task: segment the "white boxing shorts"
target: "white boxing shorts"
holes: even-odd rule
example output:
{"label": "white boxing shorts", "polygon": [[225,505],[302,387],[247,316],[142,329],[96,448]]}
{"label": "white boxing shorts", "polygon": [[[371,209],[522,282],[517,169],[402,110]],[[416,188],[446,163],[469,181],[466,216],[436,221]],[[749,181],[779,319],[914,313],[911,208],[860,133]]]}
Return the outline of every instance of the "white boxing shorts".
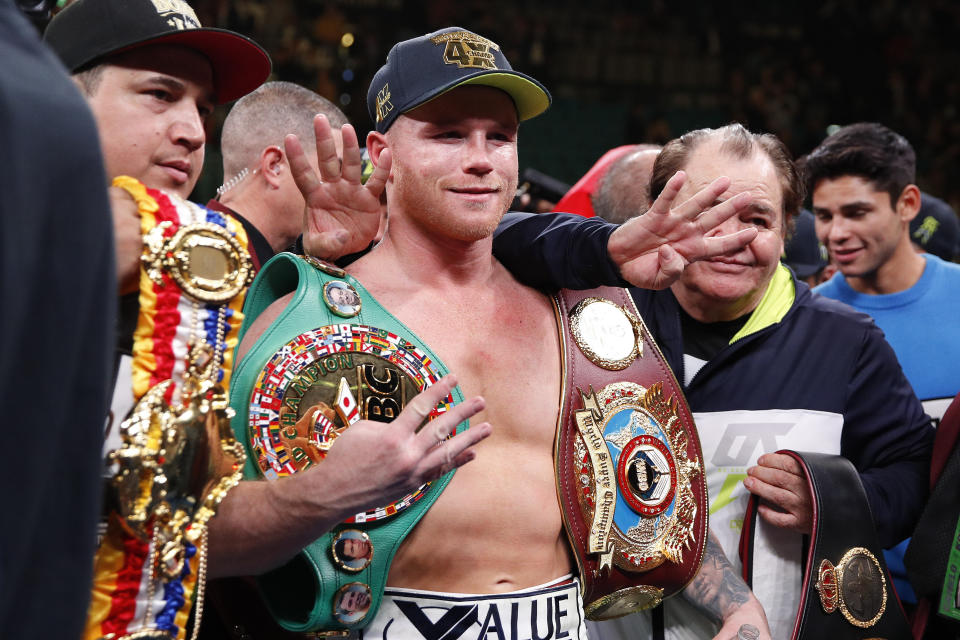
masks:
{"label": "white boxing shorts", "polygon": [[489,595],[455,594],[387,587],[379,610],[371,624],[355,633],[358,640],[588,640],[578,579],[566,576],[545,584],[512,592]]}

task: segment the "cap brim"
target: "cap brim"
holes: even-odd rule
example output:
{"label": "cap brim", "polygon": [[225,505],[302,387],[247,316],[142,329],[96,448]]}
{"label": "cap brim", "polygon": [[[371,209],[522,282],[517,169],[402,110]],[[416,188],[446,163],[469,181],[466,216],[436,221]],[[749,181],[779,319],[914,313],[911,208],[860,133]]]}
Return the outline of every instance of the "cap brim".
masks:
{"label": "cap brim", "polygon": [[212,28],[199,28],[174,32],[128,44],[110,52],[109,55],[157,44],[175,44],[185,46],[198,52],[210,61],[213,72],[216,91],[216,102],[220,104],[237,99],[249,93],[261,85],[269,77],[271,70],[271,62],[268,53],[252,40],[232,31]]}
{"label": "cap brim", "polygon": [[520,121],[528,120],[545,112],[551,104],[551,96],[544,86],[534,79],[521,73],[511,71],[498,70],[477,73],[466,78],[458,80],[444,87],[405,110],[407,112],[420,106],[460,86],[473,85],[488,86],[502,90],[511,96],[515,104]]}

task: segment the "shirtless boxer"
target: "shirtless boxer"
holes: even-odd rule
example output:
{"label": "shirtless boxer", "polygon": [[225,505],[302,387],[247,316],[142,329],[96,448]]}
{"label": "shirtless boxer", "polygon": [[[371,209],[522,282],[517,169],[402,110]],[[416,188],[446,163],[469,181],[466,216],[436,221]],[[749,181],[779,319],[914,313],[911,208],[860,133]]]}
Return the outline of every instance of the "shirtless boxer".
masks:
{"label": "shirtless boxer", "polygon": [[[391,221],[382,243],[348,269],[373,297],[429,345],[456,374],[467,399],[457,407],[458,419],[473,418],[474,427],[456,437],[487,438],[465,454],[476,459],[460,470],[400,548],[390,567],[385,602],[371,628],[381,632],[390,597],[440,599],[465,594],[486,594],[517,599],[532,589],[553,589],[574,571],[557,501],[553,455],[561,383],[558,329],[551,301],[544,294],[519,284],[491,255],[491,234],[512,201],[517,181],[517,134],[519,121],[539,114],[549,106],[549,96],[539,83],[512,71],[495,44],[469,32],[453,28],[397,44],[371,86],[369,100],[378,128],[367,137],[367,148],[378,169],[391,171],[386,187]],[[333,478],[324,467],[340,453],[359,446],[380,428],[361,420],[340,436],[323,464],[276,482],[243,482],[225,501],[211,531],[211,572],[266,571],[283,562],[313,538],[356,512],[359,503],[350,478]],[[685,177],[678,175],[642,222],[623,227],[637,248],[625,269],[647,272],[650,286],[665,286],[681,272],[686,262],[729,250],[753,240],[754,231],[706,239],[702,234],[750,202],[746,193],[702,213],[728,185],[722,178],[673,210],[669,209]],[[325,121],[318,118],[317,135],[321,181],[314,175],[297,143],[288,140],[288,154],[310,209],[327,214],[359,188],[359,157],[356,140],[345,129],[342,171]],[[436,429],[412,430],[455,382],[448,377],[411,402],[389,428],[402,444],[370,454],[371,458],[407,456],[431,447],[454,463],[463,460],[437,441]],[[715,614],[726,621],[719,638],[733,638],[742,625],[755,625],[769,638],[760,606],[741,582],[729,606],[721,605]],[[485,74],[444,60],[444,43],[485,46],[500,71]],[[290,295],[279,298],[253,322],[237,354],[240,360],[292,300]],[[708,544],[708,557],[692,591],[704,594],[704,578],[723,592],[733,578]],[[573,601],[558,614],[554,637],[584,634],[582,617]],[[411,463],[412,477],[397,480],[398,496],[429,479]],[[383,474],[371,459],[356,474]],[[713,605],[730,593],[710,594]]]}

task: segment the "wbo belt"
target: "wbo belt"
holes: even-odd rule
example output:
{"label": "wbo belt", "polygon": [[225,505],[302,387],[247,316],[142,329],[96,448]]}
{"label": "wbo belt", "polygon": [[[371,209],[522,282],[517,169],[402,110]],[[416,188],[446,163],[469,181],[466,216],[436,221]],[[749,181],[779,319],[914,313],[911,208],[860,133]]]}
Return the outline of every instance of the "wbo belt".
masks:
{"label": "wbo belt", "polygon": [[[386,311],[360,284],[337,267],[315,259],[286,253],[277,255],[264,266],[248,293],[243,331],[270,303],[293,290],[293,299],[235,369],[231,397],[236,414],[232,429],[249,450],[244,476],[272,480],[303,471],[322,463],[337,437],[359,419],[391,422],[410,399],[448,373],[444,365],[413,332]],[[378,610],[393,556],[408,533],[432,505],[453,476],[453,472],[425,484],[396,502],[359,513],[312,543],[287,564],[257,578],[261,593],[272,615],[286,630],[340,636],[369,624]],[[458,387],[430,414],[432,419],[463,399]],[[468,428],[464,421],[455,432]]]}
{"label": "wbo belt", "polygon": [[[893,589],[873,524],[873,519],[859,475],[851,462],[842,456],[782,450],[776,453],[789,455],[801,463],[813,501],[813,521],[810,542],[806,551],[802,593],[791,640],[849,639],[908,640],[911,634],[904,612]],[[758,499],[752,494],[748,503],[740,545],[745,582],[753,584],[753,536],[756,526]]]}
{"label": "wbo belt", "polygon": [[555,448],[555,472],[565,528],[579,567],[586,618],[593,620],[610,619],[655,606],[687,585],[700,569],[707,532],[707,497],[701,448],[693,420],[677,380],[646,328],[626,290],[606,287],[588,291],[562,290],[555,299],[563,338],[564,392]]}

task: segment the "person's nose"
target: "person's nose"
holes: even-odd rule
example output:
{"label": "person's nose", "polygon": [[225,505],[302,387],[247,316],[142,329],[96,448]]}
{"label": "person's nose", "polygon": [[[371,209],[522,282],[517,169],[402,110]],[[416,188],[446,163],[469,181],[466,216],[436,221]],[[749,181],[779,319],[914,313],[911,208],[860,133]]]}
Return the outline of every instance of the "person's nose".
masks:
{"label": "person's nose", "polygon": [[206,133],[203,120],[196,105],[186,100],[174,110],[174,119],[170,127],[170,133],[174,143],[184,145],[192,152],[204,145]]}
{"label": "person's nose", "polygon": [[743,222],[738,215],[734,215],[713,228],[707,235],[713,237],[735,233],[740,230],[747,227],[747,223]]}
{"label": "person's nose", "polygon": [[828,245],[841,243],[850,237],[849,228],[845,221],[842,217],[836,216],[829,221],[821,224],[826,224],[826,230],[823,235],[824,239],[824,243]]}
{"label": "person's nose", "polygon": [[463,168],[465,172],[475,174],[484,175],[494,170],[493,164],[490,157],[490,150],[487,143],[485,132],[473,132],[467,137],[464,145],[463,158]]}

